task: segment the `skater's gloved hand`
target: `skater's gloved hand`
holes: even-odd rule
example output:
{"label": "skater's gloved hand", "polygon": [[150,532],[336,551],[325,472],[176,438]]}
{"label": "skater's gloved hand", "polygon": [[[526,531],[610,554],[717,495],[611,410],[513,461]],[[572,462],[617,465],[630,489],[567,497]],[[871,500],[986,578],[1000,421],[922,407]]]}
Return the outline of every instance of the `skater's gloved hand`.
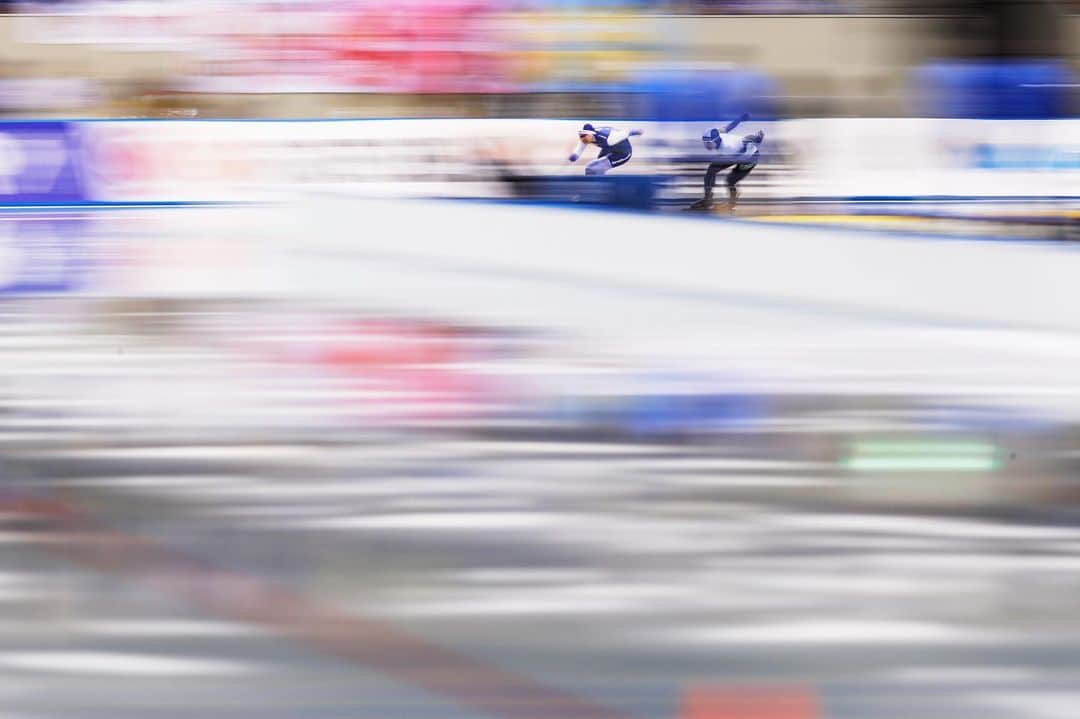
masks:
{"label": "skater's gloved hand", "polygon": [[577,154],[573,153],[569,156],[568,160],[572,163],[576,162],[579,156]]}
{"label": "skater's gloved hand", "polygon": [[632,129],[629,133],[630,136],[640,136],[644,134],[644,131],[641,129]]}

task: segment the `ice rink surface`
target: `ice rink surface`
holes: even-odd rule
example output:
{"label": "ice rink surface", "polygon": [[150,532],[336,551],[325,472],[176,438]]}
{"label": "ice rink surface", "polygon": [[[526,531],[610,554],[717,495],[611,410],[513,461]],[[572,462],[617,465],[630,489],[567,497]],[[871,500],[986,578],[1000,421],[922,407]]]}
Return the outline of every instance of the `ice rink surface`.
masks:
{"label": "ice rink surface", "polygon": [[[820,717],[1039,719],[1074,716],[1080,670],[1080,528],[1073,513],[1080,349],[1080,254],[1066,244],[985,242],[727,220],[451,202],[413,203],[322,200],[295,206],[38,213],[58,254],[78,246],[79,280],[62,291],[13,291],[0,308],[0,605],[0,718],[176,718],[680,717],[693,688],[740,691],[753,686],[805,697]],[[671,434],[649,435],[609,407],[670,394],[754,397],[765,410]],[[934,465],[929,473],[852,470],[852,447],[871,442],[918,442],[971,459],[992,444],[994,466]],[[451,358],[410,355],[403,373],[386,349],[416,342],[420,320],[470,338]],[[431,367],[455,380],[451,411],[386,422],[400,404],[431,406]],[[334,318],[364,325],[361,357]],[[461,390],[463,376],[499,390]],[[8,257],[37,257],[14,239]],[[330,351],[333,371],[313,359]]]}

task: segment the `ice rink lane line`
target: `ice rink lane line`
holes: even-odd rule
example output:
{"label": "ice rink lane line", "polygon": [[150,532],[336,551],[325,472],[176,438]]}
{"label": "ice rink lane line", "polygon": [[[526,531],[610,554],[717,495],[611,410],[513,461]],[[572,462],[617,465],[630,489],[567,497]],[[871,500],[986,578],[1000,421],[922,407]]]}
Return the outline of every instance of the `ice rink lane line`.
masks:
{"label": "ice rink lane line", "polygon": [[8,494],[0,498],[0,510],[51,522],[50,532],[69,534],[69,540],[45,544],[50,552],[82,566],[127,578],[225,619],[261,626],[281,636],[422,689],[499,719],[627,719],[618,712],[399,630],[387,622],[346,613],[257,578],[230,571],[161,546],[145,538],[110,530],[70,504],[52,499]]}

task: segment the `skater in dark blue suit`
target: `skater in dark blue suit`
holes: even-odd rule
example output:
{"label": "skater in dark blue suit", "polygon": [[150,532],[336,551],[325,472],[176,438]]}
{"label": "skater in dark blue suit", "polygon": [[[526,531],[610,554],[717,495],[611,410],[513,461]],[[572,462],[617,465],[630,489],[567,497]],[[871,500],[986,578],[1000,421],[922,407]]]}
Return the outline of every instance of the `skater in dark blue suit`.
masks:
{"label": "skater in dark blue suit", "polygon": [[633,150],[629,138],[642,135],[643,131],[639,129],[624,130],[611,127],[596,128],[590,123],[586,123],[578,133],[579,141],[578,145],[569,157],[569,162],[576,162],[587,145],[596,145],[600,150],[599,157],[586,165],[586,175],[602,175],[614,168],[626,164],[631,159]]}

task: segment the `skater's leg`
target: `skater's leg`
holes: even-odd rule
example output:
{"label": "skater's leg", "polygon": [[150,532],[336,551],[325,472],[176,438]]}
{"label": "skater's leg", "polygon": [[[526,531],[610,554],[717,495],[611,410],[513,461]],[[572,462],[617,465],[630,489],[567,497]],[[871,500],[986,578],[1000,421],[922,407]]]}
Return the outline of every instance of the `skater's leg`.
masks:
{"label": "skater's leg", "polygon": [[606,156],[597,159],[589,163],[586,167],[585,175],[603,175],[612,168],[611,160]]}
{"label": "skater's leg", "polygon": [[608,156],[607,158],[610,162],[611,168],[616,168],[629,162],[632,156],[632,153],[628,153],[624,155],[617,155],[613,154]]}
{"label": "skater's leg", "polygon": [[738,182],[745,178],[757,165],[753,163],[744,163],[736,166],[727,176],[726,181],[729,198],[729,208],[734,208],[738,198],[738,190],[736,186]]}
{"label": "skater's leg", "polygon": [[702,199],[692,205],[692,209],[708,209],[712,206],[713,196],[713,190],[717,176],[721,171],[731,166],[730,163],[714,162],[708,166],[704,179],[704,195]]}
{"label": "skater's leg", "polygon": [[726,182],[729,187],[733,187],[739,182],[749,175],[752,170],[756,167],[756,164],[747,163],[738,165],[727,175]]}
{"label": "skater's leg", "polygon": [[723,170],[731,166],[730,163],[714,162],[709,165],[704,180],[704,190],[706,198],[711,199],[717,176]]}

